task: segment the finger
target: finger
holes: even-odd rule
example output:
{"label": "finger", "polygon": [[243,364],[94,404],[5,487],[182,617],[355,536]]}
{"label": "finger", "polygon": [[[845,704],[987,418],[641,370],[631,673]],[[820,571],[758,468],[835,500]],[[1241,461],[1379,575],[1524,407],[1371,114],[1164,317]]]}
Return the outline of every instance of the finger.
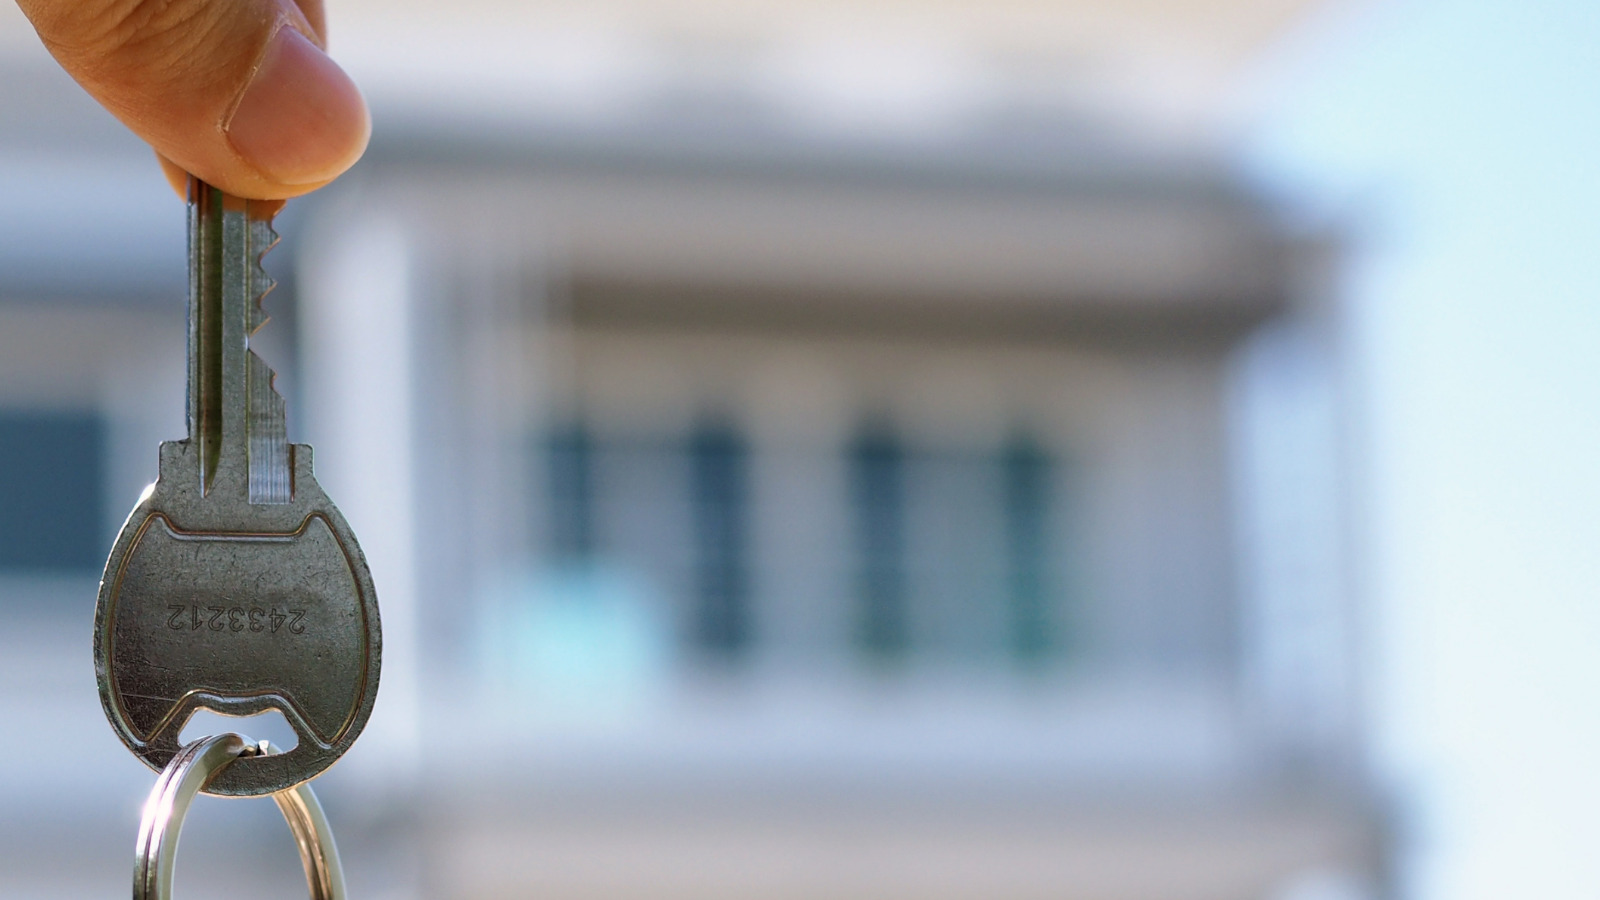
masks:
{"label": "finger", "polygon": [[327,30],[324,5],[322,0],[295,0],[295,4],[316,38],[316,42],[321,49],[327,50]]}
{"label": "finger", "polygon": [[175,192],[181,198],[187,198],[189,173],[157,151],[156,156],[164,177]]}
{"label": "finger", "polygon": [[51,53],[86,90],[155,149],[161,159],[228,192],[249,198],[278,199],[305,193],[331,181],[361,157],[371,131],[366,105],[354,83],[321,49],[323,16],[320,0],[315,0],[144,0],[18,0]]}

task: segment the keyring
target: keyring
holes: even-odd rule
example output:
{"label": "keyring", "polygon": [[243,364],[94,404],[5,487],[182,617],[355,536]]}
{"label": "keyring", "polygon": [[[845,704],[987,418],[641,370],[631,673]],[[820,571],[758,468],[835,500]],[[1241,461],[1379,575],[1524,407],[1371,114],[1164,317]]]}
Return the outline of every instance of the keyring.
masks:
{"label": "keyring", "polygon": [[[271,755],[278,751],[268,741],[254,742],[233,732],[199,739],[182,748],[165,767],[145,803],[136,848],[133,900],[170,900],[175,857],[184,816],[197,793],[220,771],[240,756]],[[344,900],[345,890],[336,846],[321,806],[307,782],[272,795],[293,833],[304,866],[311,900]]]}

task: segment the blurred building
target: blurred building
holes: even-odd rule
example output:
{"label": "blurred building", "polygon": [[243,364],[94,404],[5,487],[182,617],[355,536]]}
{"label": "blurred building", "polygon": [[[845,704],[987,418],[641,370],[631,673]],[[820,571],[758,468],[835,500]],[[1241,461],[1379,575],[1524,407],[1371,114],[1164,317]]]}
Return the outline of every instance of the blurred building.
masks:
{"label": "blurred building", "polygon": [[[1003,116],[957,129],[802,130],[695,69],[630,115],[487,117],[453,102],[394,102],[366,161],[334,187],[288,207],[268,268],[281,280],[256,346],[279,372],[293,436],[316,444],[319,479],[347,513],[371,561],[384,607],[384,692],[365,741],[322,783],[363,893],[451,897],[1355,897],[1382,882],[1386,839],[1360,759],[1344,510],[1337,311],[1326,302],[1330,243],[1292,237],[1207,142],[1106,127],[1085,110]],[[183,435],[182,213],[141,151],[58,74],[21,67],[7,92],[0,304],[0,601],[15,619],[4,662],[6,719],[31,733],[75,736],[77,755],[7,760],[55,779],[0,782],[8,831],[34,816],[73,836],[0,893],[63,894],[99,877],[97,811],[148,783],[101,722],[88,659],[88,618],[104,548],[154,466],[156,442]],[[407,86],[380,80],[375,102]]]}

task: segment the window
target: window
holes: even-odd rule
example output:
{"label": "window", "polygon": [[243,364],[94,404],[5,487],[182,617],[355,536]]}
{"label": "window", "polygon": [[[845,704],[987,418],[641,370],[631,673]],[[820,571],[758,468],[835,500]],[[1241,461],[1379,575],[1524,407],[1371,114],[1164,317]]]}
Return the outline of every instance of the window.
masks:
{"label": "window", "polygon": [[1047,562],[1047,521],[1051,497],[1051,461],[1036,442],[1026,435],[1013,437],[1001,455],[1004,509],[1010,649],[1014,657],[1025,664],[1038,662],[1052,650],[1052,627],[1046,582]]}
{"label": "window", "polygon": [[564,562],[584,561],[594,553],[593,443],[588,431],[581,425],[575,424],[556,431],[550,436],[546,457],[548,468],[548,496],[550,531],[550,548],[555,559]]}
{"label": "window", "polygon": [[698,645],[716,656],[732,657],[742,653],[751,638],[747,562],[747,448],[733,429],[722,425],[703,425],[696,429],[689,446],[694,533],[695,585],[698,596],[695,623]]}
{"label": "window", "polygon": [[103,565],[109,548],[103,533],[105,468],[103,424],[97,416],[85,414],[0,412],[0,569],[72,572],[94,572]]}
{"label": "window", "polygon": [[863,428],[848,452],[858,554],[859,640],[869,656],[884,659],[902,656],[907,649],[909,633],[905,541],[904,452],[897,437],[882,427]]}

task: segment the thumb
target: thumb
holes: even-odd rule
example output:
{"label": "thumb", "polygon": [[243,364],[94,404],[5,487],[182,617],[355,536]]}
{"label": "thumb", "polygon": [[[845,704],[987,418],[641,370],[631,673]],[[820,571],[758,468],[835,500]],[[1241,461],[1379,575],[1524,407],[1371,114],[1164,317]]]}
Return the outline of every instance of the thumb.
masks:
{"label": "thumb", "polygon": [[320,3],[306,1],[306,12],[289,0],[17,0],[53,56],[101,104],[155,149],[172,177],[176,166],[231,194],[256,199],[279,199],[303,194],[333,180],[361,157],[371,131],[365,102],[353,82],[321,49],[323,39],[306,14],[321,24]]}

